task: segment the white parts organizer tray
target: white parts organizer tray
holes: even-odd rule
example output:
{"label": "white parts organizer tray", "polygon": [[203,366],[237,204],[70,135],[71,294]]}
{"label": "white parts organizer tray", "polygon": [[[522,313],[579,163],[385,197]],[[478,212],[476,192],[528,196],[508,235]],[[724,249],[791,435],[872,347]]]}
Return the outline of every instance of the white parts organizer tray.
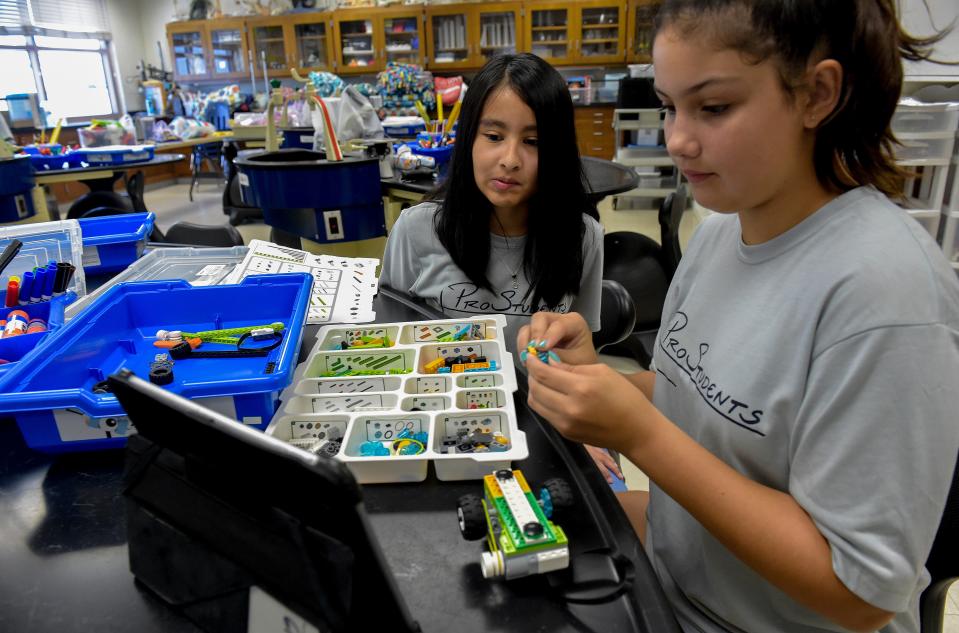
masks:
{"label": "white parts organizer tray", "polygon": [[[322,450],[345,462],[360,484],[424,481],[431,461],[439,480],[479,479],[497,469],[510,468],[510,462],[529,456],[525,434],[518,429],[513,396],[516,386],[514,364],[502,338],[506,322],[502,314],[466,319],[351,326],[325,326],[319,330],[316,344],[282,396],[283,403],[265,433],[302,447],[312,444],[312,450],[331,440]],[[416,454],[362,455],[363,443],[376,442],[389,449],[402,431],[427,434],[423,452]],[[448,357],[468,357],[474,354],[496,364],[496,369],[475,367],[463,363],[446,373],[431,373],[426,367]],[[462,452],[471,448],[469,440],[495,434],[503,434],[494,449]],[[349,344],[377,343],[382,338],[389,344],[385,347],[349,348]],[[448,340],[462,332],[468,332],[461,340]]]}

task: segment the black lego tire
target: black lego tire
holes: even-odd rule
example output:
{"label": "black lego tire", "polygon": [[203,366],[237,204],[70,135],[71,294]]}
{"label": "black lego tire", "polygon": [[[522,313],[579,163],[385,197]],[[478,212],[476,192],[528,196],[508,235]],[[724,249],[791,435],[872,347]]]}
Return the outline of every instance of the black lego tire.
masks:
{"label": "black lego tire", "polygon": [[478,540],[484,538],[487,534],[487,525],[486,514],[484,510],[482,500],[477,495],[471,494],[460,496],[457,503],[457,513],[460,530],[464,539],[469,540]]}
{"label": "black lego tire", "polygon": [[573,491],[567,481],[561,478],[552,478],[544,482],[543,486],[549,494],[553,508],[553,517],[573,507],[574,501]]}

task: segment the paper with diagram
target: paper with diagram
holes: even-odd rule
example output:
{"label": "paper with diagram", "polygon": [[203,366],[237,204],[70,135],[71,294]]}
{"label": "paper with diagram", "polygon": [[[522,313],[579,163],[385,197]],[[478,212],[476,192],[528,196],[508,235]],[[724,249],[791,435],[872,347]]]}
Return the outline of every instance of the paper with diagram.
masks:
{"label": "paper with diagram", "polygon": [[377,280],[375,273],[379,260],[374,258],[348,258],[325,255],[317,255],[259,240],[253,240],[249,245],[249,250],[245,258],[226,279],[224,283],[237,283],[249,275],[303,272],[311,274],[314,278],[310,304],[307,315],[307,323],[313,324],[370,322],[376,318],[371,304],[377,289]]}

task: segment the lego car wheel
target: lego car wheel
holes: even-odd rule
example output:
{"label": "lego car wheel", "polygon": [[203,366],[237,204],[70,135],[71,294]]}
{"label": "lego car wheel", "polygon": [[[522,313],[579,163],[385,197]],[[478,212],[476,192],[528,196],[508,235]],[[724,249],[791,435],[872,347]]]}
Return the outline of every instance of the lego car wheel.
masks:
{"label": "lego car wheel", "polygon": [[478,540],[484,538],[487,533],[487,523],[482,501],[477,495],[469,494],[459,498],[457,512],[460,530],[464,538],[468,540]]}
{"label": "lego car wheel", "polygon": [[[563,511],[573,506],[573,494],[569,485],[564,479],[558,478],[552,478],[544,482],[540,497],[548,496],[549,502],[543,506],[547,505],[552,509],[547,514],[548,518],[557,513],[562,514]],[[541,494],[545,491],[546,495]]]}

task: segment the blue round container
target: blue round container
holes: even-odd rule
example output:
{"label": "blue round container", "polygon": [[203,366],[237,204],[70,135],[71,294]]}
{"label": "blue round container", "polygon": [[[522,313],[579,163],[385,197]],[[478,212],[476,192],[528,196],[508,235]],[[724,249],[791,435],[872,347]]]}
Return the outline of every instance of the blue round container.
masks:
{"label": "blue round container", "polygon": [[297,127],[293,128],[281,128],[282,138],[281,149],[290,149],[288,148],[313,150],[314,144],[315,131],[313,127]]}
{"label": "blue round container", "polygon": [[262,208],[266,224],[320,243],[332,243],[364,240],[386,235],[385,220],[380,187],[379,165],[376,158],[344,157],[343,161],[327,161],[324,153],[299,149],[282,149],[275,152],[256,152],[240,155],[234,162],[237,168],[242,198],[245,204]]}
{"label": "blue round container", "polygon": [[34,169],[29,155],[20,155],[8,158],[0,158],[0,223],[15,222],[23,220],[36,215],[36,210],[33,204],[31,191],[34,186]]}

